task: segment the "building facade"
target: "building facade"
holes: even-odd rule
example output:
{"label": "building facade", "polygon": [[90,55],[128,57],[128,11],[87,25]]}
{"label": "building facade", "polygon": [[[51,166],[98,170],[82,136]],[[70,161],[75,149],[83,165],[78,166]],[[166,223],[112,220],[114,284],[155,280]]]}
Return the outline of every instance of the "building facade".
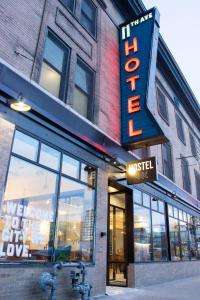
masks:
{"label": "building facade", "polygon": [[[0,268],[1,286],[0,299],[46,299],[48,295],[40,290],[39,281],[42,272],[51,270],[56,262],[74,262],[83,261],[87,266],[87,281],[93,286],[92,291],[94,296],[105,294],[106,285],[138,287],[199,274],[200,240],[200,107],[185,79],[161,36],[159,36],[153,110],[157,122],[170,142],[129,151],[121,145],[121,109],[120,88],[119,25],[135,18],[146,10],[141,1],[93,0],[28,0],[8,1],[2,0],[0,4],[0,182],[1,215],[0,224]],[[158,181],[127,186],[124,167],[128,161],[155,155],[158,169]],[[71,290],[70,267],[57,272],[57,286],[56,295],[58,299],[78,299],[79,295]],[[20,112],[12,109],[11,105],[14,99],[24,100],[32,109],[27,112]]]}

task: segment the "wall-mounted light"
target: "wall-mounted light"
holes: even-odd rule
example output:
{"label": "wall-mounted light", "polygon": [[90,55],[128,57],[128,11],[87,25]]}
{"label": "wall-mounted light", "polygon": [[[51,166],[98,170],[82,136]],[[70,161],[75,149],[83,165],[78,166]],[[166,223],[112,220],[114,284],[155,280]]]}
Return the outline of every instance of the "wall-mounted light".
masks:
{"label": "wall-mounted light", "polygon": [[22,112],[26,112],[31,110],[31,106],[25,102],[25,100],[21,93],[20,93],[17,98],[18,99],[14,99],[14,98],[8,100],[9,105],[13,110]]}

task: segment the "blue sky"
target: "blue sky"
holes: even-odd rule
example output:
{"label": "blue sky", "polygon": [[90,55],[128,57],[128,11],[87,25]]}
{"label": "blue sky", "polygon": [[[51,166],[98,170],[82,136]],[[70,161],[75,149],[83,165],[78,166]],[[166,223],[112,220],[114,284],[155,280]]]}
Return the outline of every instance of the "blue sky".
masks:
{"label": "blue sky", "polygon": [[154,6],[157,7],[161,15],[160,20],[160,32],[170,50],[183,73],[199,103],[200,103],[200,0],[142,0],[146,7],[148,9]]}

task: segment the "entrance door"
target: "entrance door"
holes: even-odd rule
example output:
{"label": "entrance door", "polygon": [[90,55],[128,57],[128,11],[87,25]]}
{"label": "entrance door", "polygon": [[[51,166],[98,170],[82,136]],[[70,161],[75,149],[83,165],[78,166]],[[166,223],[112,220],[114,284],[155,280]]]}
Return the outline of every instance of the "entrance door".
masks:
{"label": "entrance door", "polygon": [[109,208],[108,239],[108,247],[107,282],[108,285],[123,286],[127,286],[127,247],[126,242],[127,244],[126,225],[126,203],[125,198],[126,194],[121,192],[117,193],[109,194]]}

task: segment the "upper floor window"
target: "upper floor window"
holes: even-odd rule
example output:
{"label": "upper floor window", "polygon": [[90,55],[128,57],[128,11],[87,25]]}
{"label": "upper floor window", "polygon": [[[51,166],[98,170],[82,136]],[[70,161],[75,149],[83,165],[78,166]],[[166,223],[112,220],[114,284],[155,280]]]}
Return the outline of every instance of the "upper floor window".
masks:
{"label": "upper floor window", "polygon": [[196,185],[196,189],[197,199],[200,200],[200,175],[196,170],[195,172],[195,177]]}
{"label": "upper floor window", "polygon": [[168,124],[169,120],[167,105],[166,98],[162,91],[161,92],[160,88],[157,88],[157,96],[158,106],[159,112],[162,118],[163,118]]}
{"label": "upper floor window", "polygon": [[191,185],[189,172],[189,168],[187,160],[183,157],[181,159],[182,175],[183,183],[183,187],[187,192],[191,193]]}
{"label": "upper floor window", "polygon": [[69,61],[69,55],[70,51],[68,47],[67,47],[58,39],[53,34],[49,32],[46,40],[43,59],[39,84],[55,96],[63,100],[65,99],[66,87],[66,80]]}
{"label": "upper floor window", "polygon": [[197,150],[194,136],[191,134],[191,131],[189,135],[190,137],[190,143],[192,155],[197,158]]}
{"label": "upper floor window", "polygon": [[172,156],[171,145],[168,143],[164,144],[163,145],[163,171],[164,175],[166,175],[169,179],[173,180],[173,171]]}
{"label": "upper floor window", "polygon": [[73,98],[73,108],[78,112],[85,117],[89,119],[92,119],[93,111],[93,102],[94,78],[94,74],[92,70],[87,66],[79,59],[77,61],[75,77],[74,97]]}
{"label": "upper floor window", "polygon": [[96,8],[91,0],[82,0],[81,3],[81,10],[80,21],[82,25],[86,28],[86,30],[94,36],[96,35]]}
{"label": "upper floor window", "polygon": [[75,1],[73,0],[60,0],[63,4],[63,5],[69,9],[69,10],[73,12],[74,10]]}
{"label": "upper floor window", "polygon": [[176,119],[177,133],[180,140],[185,144],[185,137],[184,133],[182,120],[177,113],[176,115],[175,113]]}

